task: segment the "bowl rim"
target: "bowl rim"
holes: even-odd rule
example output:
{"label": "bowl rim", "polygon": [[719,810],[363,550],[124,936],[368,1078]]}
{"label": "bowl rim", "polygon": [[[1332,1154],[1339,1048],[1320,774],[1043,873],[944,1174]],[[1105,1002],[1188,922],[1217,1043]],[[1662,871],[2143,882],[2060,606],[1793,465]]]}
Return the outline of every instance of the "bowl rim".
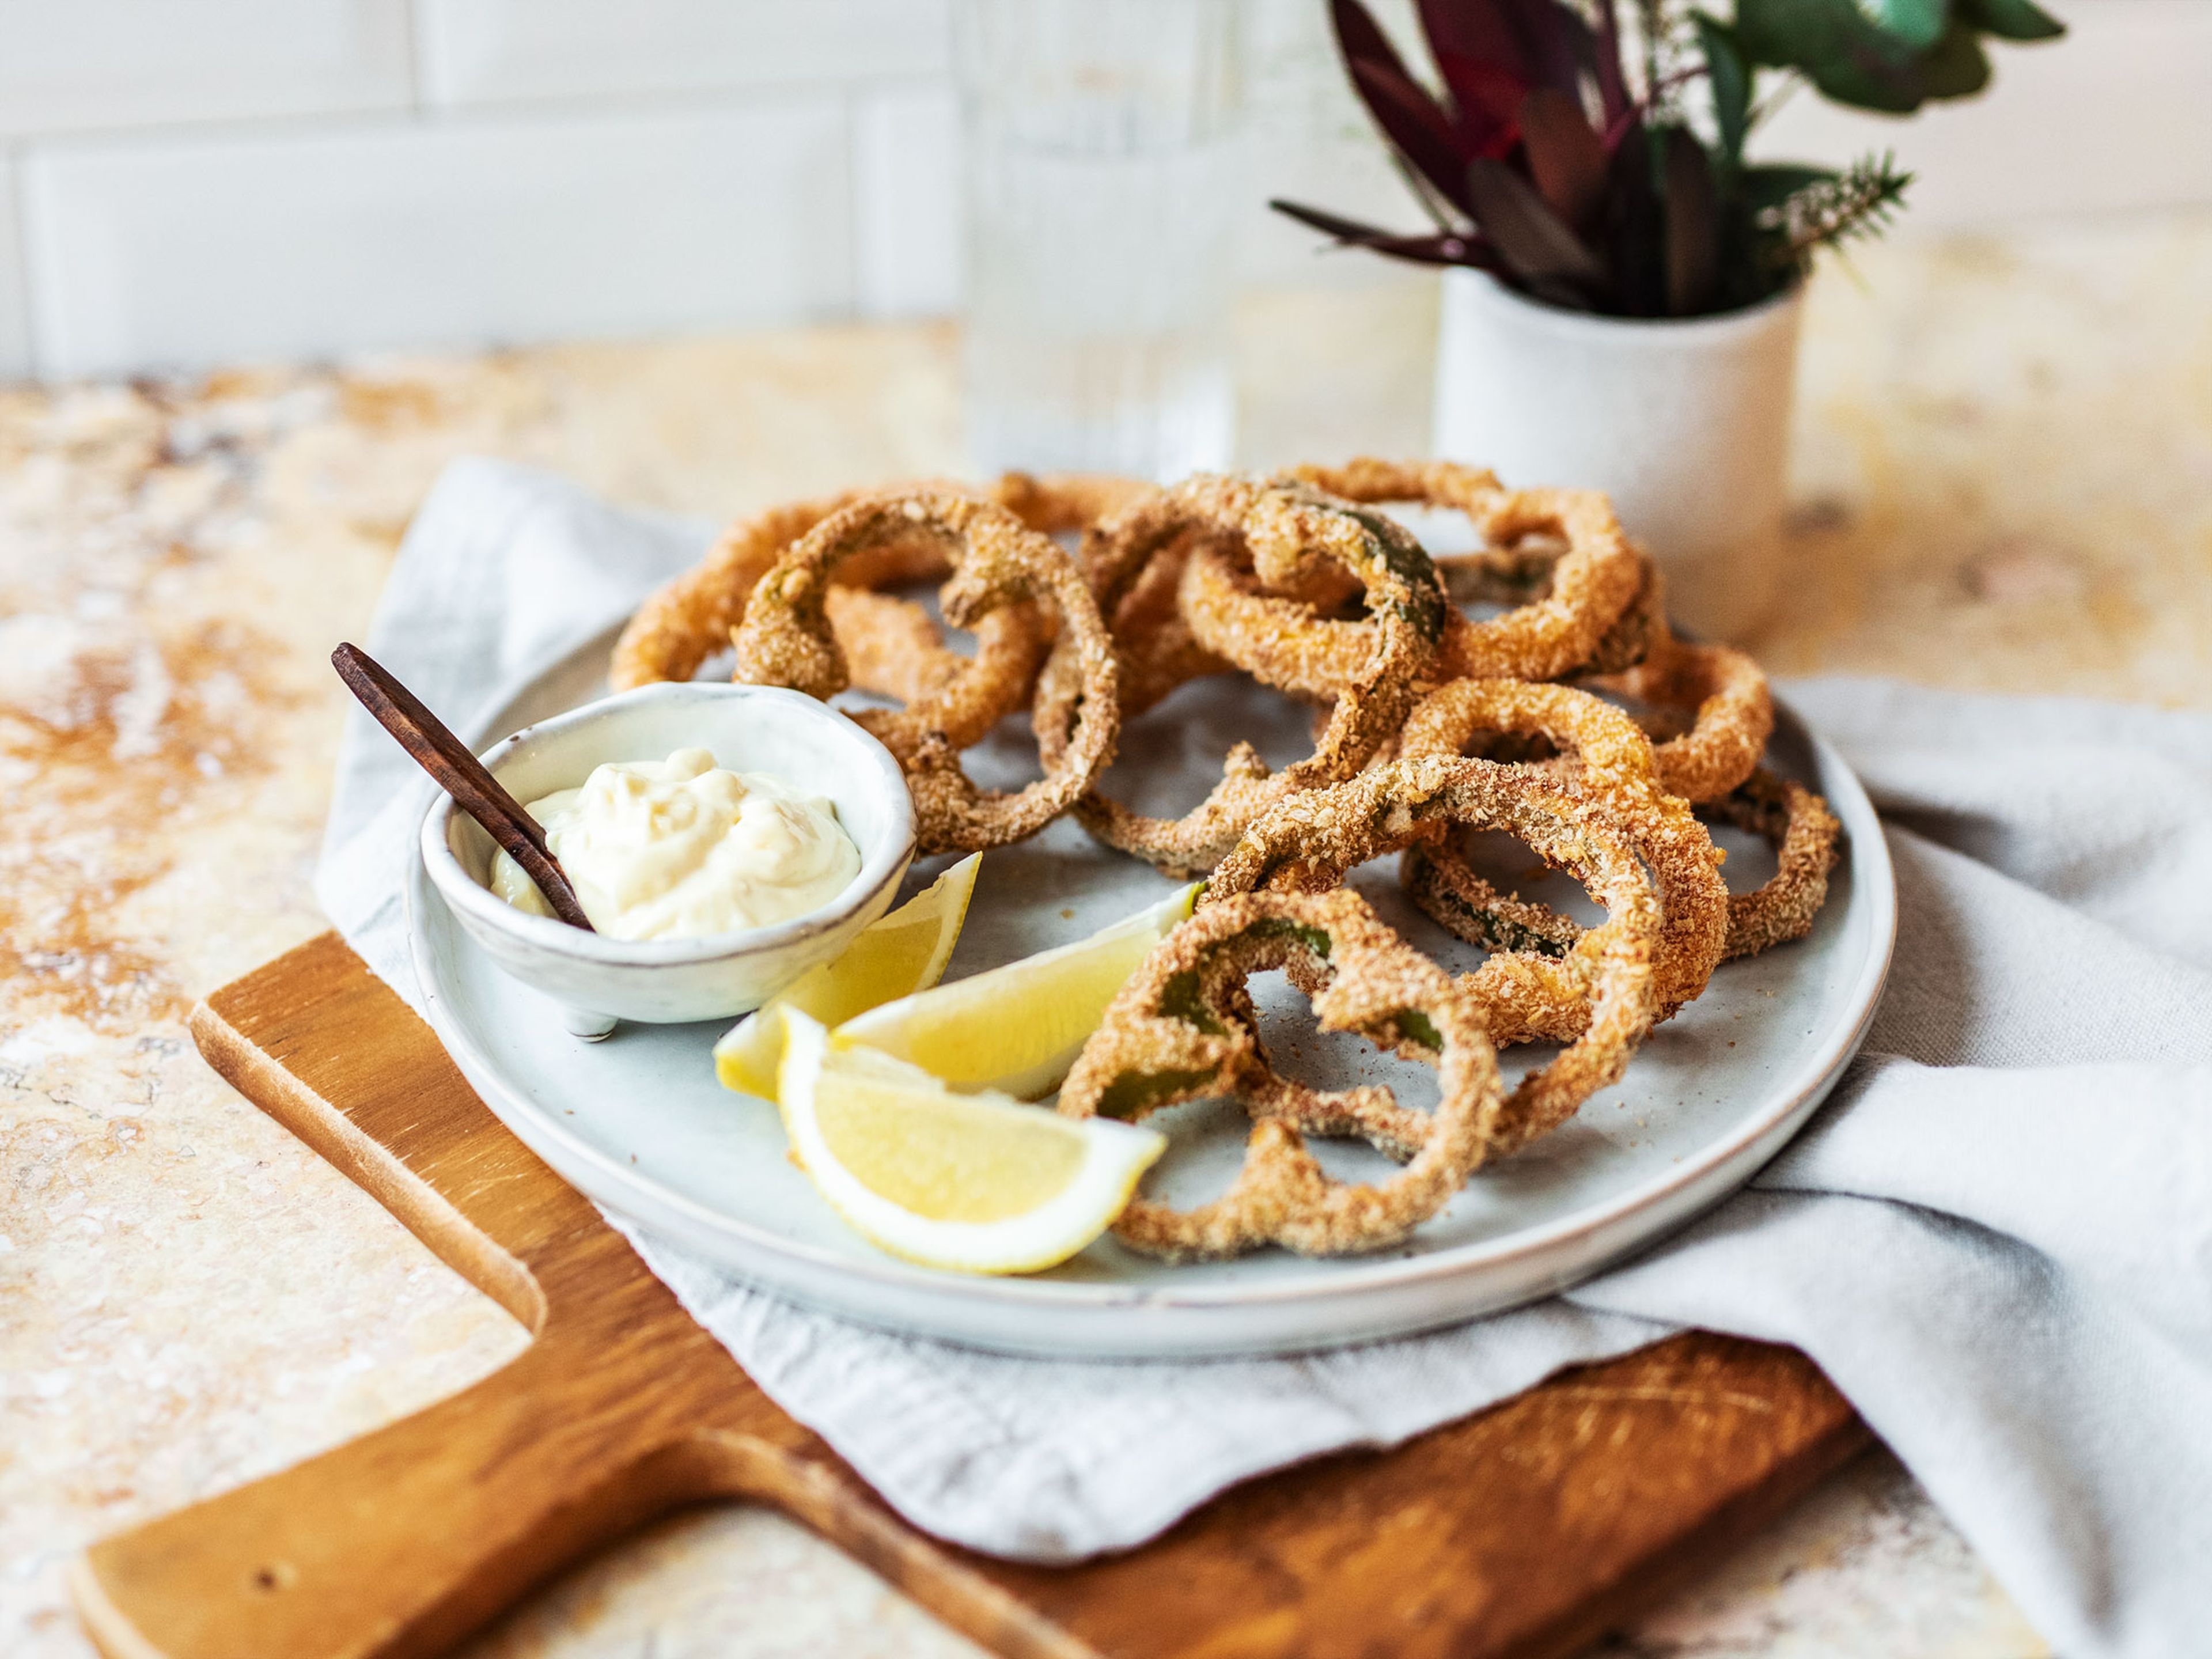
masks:
{"label": "bowl rim", "polygon": [[533,744],[576,727],[605,721],[627,709],[654,703],[763,701],[788,705],[798,719],[817,720],[854,745],[866,776],[895,809],[892,831],[872,853],[862,848],[860,868],[837,896],[816,908],[770,926],[676,940],[619,940],[514,908],[471,877],[450,847],[449,825],[461,807],[441,790],[435,793],[418,830],[417,859],[443,900],[461,916],[523,946],[594,964],[622,968],[686,967],[788,948],[840,926],[902,873],[915,853],[917,840],[913,802],[900,764],[878,738],[842,712],[807,695],[784,688],[714,682],[665,682],[612,694],[511,732],[477,757],[494,773]]}

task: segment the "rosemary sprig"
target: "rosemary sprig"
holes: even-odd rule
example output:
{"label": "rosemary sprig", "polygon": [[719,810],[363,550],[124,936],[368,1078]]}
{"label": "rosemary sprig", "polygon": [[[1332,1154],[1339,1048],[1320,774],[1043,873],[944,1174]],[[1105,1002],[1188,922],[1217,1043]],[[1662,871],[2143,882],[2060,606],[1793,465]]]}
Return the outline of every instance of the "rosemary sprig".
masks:
{"label": "rosemary sprig", "polygon": [[1760,228],[1781,233],[1777,258],[1785,264],[1802,265],[1816,250],[1880,234],[1893,219],[1914,175],[1896,167],[1893,152],[1863,157],[1841,173],[1810,183],[1757,215]]}

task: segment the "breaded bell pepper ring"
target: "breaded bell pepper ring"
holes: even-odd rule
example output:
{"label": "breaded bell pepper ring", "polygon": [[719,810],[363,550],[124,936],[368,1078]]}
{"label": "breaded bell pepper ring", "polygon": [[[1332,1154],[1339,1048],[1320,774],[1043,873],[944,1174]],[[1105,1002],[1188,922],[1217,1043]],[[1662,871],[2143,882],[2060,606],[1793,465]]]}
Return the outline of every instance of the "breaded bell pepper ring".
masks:
{"label": "breaded bell pepper ring", "polygon": [[[1143,714],[1189,680],[1231,672],[1232,665],[1198,644],[1178,613],[1176,590],[1194,538],[1209,529],[1194,523],[1160,491],[1147,487],[1085,529],[1078,556],[1116,647],[1124,720]],[[1048,760],[1065,741],[1081,690],[1073,660],[1048,659],[1032,702],[1032,726],[1042,757]]]}
{"label": "breaded bell pepper ring", "polygon": [[[1362,590],[1342,582],[1342,575],[1363,576],[1296,521],[1247,520],[1222,526],[1236,533],[1211,538],[1192,548],[1177,593],[1183,619],[1200,644],[1276,688],[1316,702],[1333,702],[1372,659],[1374,626],[1370,620],[1336,620],[1331,615]],[[1396,521],[1310,483],[1306,468],[1273,483],[1298,499],[1332,504],[1333,511],[1395,551],[1402,580],[1418,581],[1426,606],[1431,592],[1440,597],[1433,610],[1441,648],[1460,622],[1418,541]],[[1462,480],[1466,499],[1498,493],[1492,477],[1443,462],[1419,466],[1421,475]],[[1384,463],[1356,461],[1340,476],[1370,483]]]}
{"label": "breaded bell pepper ring", "polygon": [[[1583,671],[1592,674],[1617,672],[1636,665],[1644,659],[1654,641],[1663,634],[1663,591],[1656,566],[1638,550],[1647,574],[1636,599],[1607,633]],[[1481,757],[1502,760],[1549,758],[1553,751],[1549,744],[1540,740],[1534,743],[1501,738],[1497,744],[1471,750]],[[1547,555],[1534,593],[1512,602],[1525,603],[1529,597],[1540,597],[1553,556]],[[1370,767],[1396,757],[1397,745],[1388,742],[1369,762]],[[1469,597],[1453,584],[1444,561],[1437,560],[1437,567],[1455,599]],[[1313,723],[1316,738],[1326,724],[1326,705]]]}
{"label": "breaded bell pepper ring", "polygon": [[[1341,889],[1322,895],[1249,894],[1206,907],[1158,945],[1115,996],[1063,1086],[1057,1109],[1067,1116],[1137,1119],[1182,1101],[1222,1094],[1242,1097],[1257,1116],[1241,1172],[1221,1198],[1188,1212],[1133,1198],[1113,1226],[1129,1247],[1171,1260],[1219,1259],[1273,1243],[1307,1255],[1334,1255],[1389,1247],[1443,1208],[1484,1158],[1498,1124],[1503,1095],[1495,1057],[1477,1009],[1446,973],[1400,939],[1352,892]],[[1285,1083],[1271,1068],[1255,1031],[1246,983],[1250,975],[1297,962],[1304,966],[1321,1030],[1352,1030],[1436,1066],[1441,1097],[1432,1115],[1400,1108],[1387,1089],[1370,1087],[1326,1096]],[[1366,1133],[1406,1162],[1405,1170],[1382,1184],[1341,1183],[1328,1176],[1299,1137],[1301,1123],[1320,1133]]]}
{"label": "breaded bell pepper ring", "polygon": [[[1491,471],[1443,460],[1393,461],[1363,456],[1335,467],[1305,463],[1290,469],[1288,475],[1337,497],[1370,506],[1397,502],[1458,510],[1479,526],[1480,514],[1505,493]],[[1285,579],[1289,573],[1279,562],[1265,578],[1269,587],[1276,592],[1319,604],[1315,597]],[[1449,591],[1452,590],[1451,567],[1462,559],[1486,555],[1431,556]],[[1517,604],[1540,595],[1533,592],[1512,602]]]}
{"label": "breaded bell pepper ring", "polygon": [[1086,532],[1158,492],[1158,487],[1141,479],[1105,473],[1065,473],[1040,476],[1012,471],[1001,474],[990,489],[991,498],[1009,509],[1030,529],[1048,536]]}
{"label": "breaded bell pepper ring", "polygon": [[1111,762],[1119,732],[1119,706],[1115,655],[1087,585],[1071,556],[1002,507],[962,495],[929,493],[860,501],[828,518],[785,552],[757,586],[735,635],[738,680],[787,686],[826,699],[848,685],[847,667],[825,615],[825,595],[839,565],[878,546],[932,537],[953,563],[939,603],[956,626],[972,626],[1000,607],[1036,599],[1057,614],[1056,653],[1072,653],[1081,665],[1084,693],[1069,739],[1039,781],[1012,793],[981,790],[962,771],[957,750],[945,733],[964,724],[969,705],[993,702],[1002,694],[977,666],[935,696],[897,711],[866,710],[854,716],[900,760],[915,802],[918,840],[923,853],[979,850],[1024,839],[1073,805]]}
{"label": "breaded bell pepper ring", "polygon": [[[1460,605],[1486,604],[1512,610],[1545,600],[1550,594],[1555,571],[1568,550],[1565,544],[1555,539],[1431,556],[1451,597]],[[1630,544],[1640,567],[1636,594],[1576,673],[1610,673],[1620,672],[1641,663],[1663,630],[1665,609],[1662,582],[1656,565],[1641,546]]]}
{"label": "breaded bell pepper ring", "polygon": [[1656,565],[1641,547],[1633,548],[1640,566],[1640,578],[1635,596],[1593,650],[1589,659],[1575,672],[1581,674],[1611,674],[1631,669],[1644,662],[1666,630],[1663,584]]}
{"label": "breaded bell pepper ring", "polygon": [[[675,578],[647,597],[623,629],[611,656],[609,677],[613,690],[623,690],[650,683],[689,680],[708,658],[727,645],[755,585],[787,547],[833,513],[883,491],[854,490],[825,498],[780,505],[730,525],[698,565]],[[888,544],[848,571],[846,580],[860,586],[942,578],[947,568],[940,549],[925,540]],[[903,489],[957,491],[963,485],[927,480]]]}
{"label": "breaded bell pepper ring", "polygon": [[[1232,672],[1232,665],[1197,644],[1176,610],[1176,590],[1194,531],[1164,547],[1132,571],[1100,558],[1101,543],[1087,534],[1081,557],[1116,648],[1124,722],[1144,714],[1189,680]],[[1073,659],[1050,659],[1041,676],[1032,704],[1031,720],[1042,757],[1048,758],[1065,740],[1081,690]],[[1112,587],[1101,572],[1119,568],[1133,577],[1123,589]]]}
{"label": "breaded bell pepper ring", "polygon": [[1255,823],[1214,871],[1200,898],[1200,908],[1251,890],[1316,891],[1333,887],[1356,866],[1425,839],[1448,826],[1504,830],[1573,876],[1608,914],[1560,960],[1498,955],[1458,982],[1477,998],[1492,1031],[1528,1030],[1536,1012],[1555,1006],[1569,986],[1589,1010],[1583,1032],[1547,1066],[1528,1074],[1507,1098],[1492,1155],[1513,1152],[1567,1120],[1594,1091],[1617,1080],[1652,1023],[1652,979],[1663,919],[1655,884],[1626,832],[1597,804],[1533,771],[1474,760],[1431,756],[1392,762],[1344,784],[1287,799]]}
{"label": "breaded bell pepper ring", "polygon": [[[1841,829],[1820,796],[1761,767],[1734,794],[1698,808],[1699,815],[1759,835],[1776,848],[1779,867],[1775,876],[1755,891],[1728,896],[1725,961],[1748,956],[1806,936],[1826,900],[1829,875],[1838,855]],[[1579,925],[1543,906],[1498,899],[1461,864],[1457,870],[1434,849],[1417,843],[1404,853],[1401,880],[1420,908],[1463,939],[1543,957],[1563,957],[1571,951],[1583,932]],[[1492,1039],[1501,1047],[1528,1040],[1570,1041],[1580,1028],[1569,982],[1562,977],[1554,1005],[1523,1008],[1520,1024],[1492,1023]]]}
{"label": "breaded bell pepper ring", "polygon": [[1595,687],[1650,704],[1665,718],[1690,720],[1690,730],[1656,744],[1657,778],[1664,789],[1696,804],[1722,799],[1744,783],[1758,764],[1774,724],[1773,702],[1765,674],[1749,655],[1725,646],[1683,642],[1665,632],[1642,664],[1628,672],[1591,680]]}
{"label": "breaded bell pepper ring", "polygon": [[[1142,714],[1188,680],[1232,672],[1236,665],[1199,644],[1179,612],[1177,589],[1194,545],[1207,539],[1242,547],[1242,532],[1234,516],[1194,512],[1190,495],[1212,482],[1200,477],[1174,495],[1157,492],[1086,531],[1080,556],[1121,655],[1124,717]],[[1358,576],[1317,553],[1306,556],[1298,583],[1299,594],[1331,608],[1363,591]],[[1060,723],[1045,714],[1063,709],[1073,688],[1054,685],[1049,678],[1041,693],[1038,714],[1040,738],[1048,742]]]}
{"label": "breaded bell pepper ring", "polygon": [[1373,653],[1336,702],[1312,756],[1274,774],[1249,744],[1238,744],[1224,759],[1223,779],[1200,805],[1178,821],[1144,817],[1093,791],[1077,805],[1078,817],[1096,838],[1174,874],[1203,874],[1234,843],[1246,825],[1278,800],[1354,775],[1397,731],[1433,658],[1448,604],[1419,544],[1394,522],[1304,488],[1251,478],[1200,477],[1177,486],[1143,510],[1147,522],[1115,550],[1121,567],[1109,569],[1105,592],[1126,591],[1125,578],[1193,528],[1201,532],[1192,557],[1225,535],[1240,537],[1256,551],[1275,548],[1290,558],[1302,550],[1321,553],[1364,583],[1373,622],[1365,638]]}
{"label": "breaded bell pepper ring", "polygon": [[[969,659],[947,646],[941,629],[921,605],[907,599],[854,586],[848,564],[826,596],[826,612],[846,656],[852,687],[913,703],[933,697],[969,670]],[[1082,531],[1156,489],[1140,480],[1103,474],[1031,475],[1010,471],[1000,476],[986,492],[1032,529],[1048,536]],[[1034,605],[1022,605],[994,611],[978,625],[975,659],[990,663],[991,683],[1024,690],[1005,705],[988,711],[992,724],[1024,702],[1051,647],[1051,630]],[[964,748],[983,738],[988,725],[945,732],[955,747]],[[942,568],[942,556],[932,543],[927,549]]]}
{"label": "breaded bell pepper ring", "polygon": [[[1722,855],[1687,803],[1657,787],[1653,744],[1629,714],[1588,692],[1554,684],[1468,679],[1452,682],[1425,698],[1410,715],[1398,746],[1400,757],[1457,756],[1479,735],[1502,732],[1541,737],[1580,761],[1572,787],[1591,797],[1632,838],[1638,854],[1656,877],[1664,923],[1654,967],[1655,1018],[1663,1021],[1702,993],[1722,957],[1729,929],[1729,894],[1719,872]],[[1401,878],[1418,905],[1447,930],[1489,951],[1566,957],[1582,930],[1542,905],[1500,894],[1470,866],[1450,836],[1407,848]],[[1570,994],[1533,1034],[1572,1042],[1588,1019],[1587,1002]]]}
{"label": "breaded bell pepper ring", "polygon": [[1707,816],[1760,836],[1776,849],[1778,867],[1776,875],[1756,891],[1730,896],[1726,957],[1731,960],[1805,937],[1826,900],[1829,876],[1838,855],[1841,826],[1820,795],[1760,766],[1735,793],[1700,809]]}
{"label": "breaded bell pepper ring", "polygon": [[951,649],[937,623],[912,599],[840,583],[831,586],[823,595],[824,612],[845,659],[850,687],[895,698],[908,706],[927,704],[947,740],[957,750],[980,742],[1005,715],[1018,710],[1027,700],[1051,647],[1050,629],[1036,605],[1008,605],[981,617],[975,630],[976,647],[972,658]]}
{"label": "breaded bell pepper ring", "polygon": [[[658,681],[689,680],[705,659],[726,645],[754,586],[786,548],[832,513],[870,496],[932,491],[985,495],[1006,505],[1030,527],[1047,534],[1084,528],[1153,489],[1139,480],[1085,473],[1040,477],[1008,472],[985,490],[951,481],[927,480],[779,506],[730,525],[701,562],[649,596],[626,626],[611,657],[609,682],[617,691]],[[950,677],[957,655],[945,647],[941,632],[920,607],[891,595],[833,604],[832,622],[842,628],[855,688],[909,700],[915,686]],[[841,568],[838,583],[860,592],[893,583],[941,580],[950,568],[940,547],[926,538],[872,550]],[[1005,678],[1031,678],[1050,639],[1035,614],[1009,606],[979,630],[978,654],[1016,653],[1031,660],[1025,676],[1009,660]],[[955,739],[975,742],[980,732]]]}
{"label": "breaded bell pepper ring", "polygon": [[[1589,664],[1646,587],[1648,562],[1625,538],[1607,498],[1595,491],[1498,490],[1490,475],[1434,463],[1402,465],[1367,459],[1340,469],[1301,468],[1297,475],[1326,489],[1333,482],[1362,501],[1415,501],[1461,507],[1487,541],[1506,544],[1540,532],[1564,538],[1567,550],[1553,562],[1547,592],[1501,616],[1477,623],[1450,605],[1435,678],[1559,678]],[[1317,701],[1334,696],[1362,654],[1368,622],[1332,620],[1294,597],[1271,592],[1297,564],[1255,544],[1249,574],[1221,552],[1197,556],[1182,586],[1185,615],[1200,641],[1276,688]]]}

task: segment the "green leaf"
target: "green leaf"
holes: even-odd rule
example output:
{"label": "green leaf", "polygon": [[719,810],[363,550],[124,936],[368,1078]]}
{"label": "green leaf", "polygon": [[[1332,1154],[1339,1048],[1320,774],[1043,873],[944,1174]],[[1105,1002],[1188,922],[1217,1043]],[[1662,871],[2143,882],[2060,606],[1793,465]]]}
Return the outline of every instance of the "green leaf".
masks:
{"label": "green leaf", "polygon": [[1750,62],[1779,67],[1795,66],[1806,54],[1841,49],[1843,31],[1853,21],[1863,25],[1865,21],[1846,0],[1841,12],[1828,0],[1808,5],[1796,0],[1737,0],[1734,33],[1740,50]]}
{"label": "green leaf", "polygon": [[1692,16],[1707,69],[1717,135],[1723,158],[1729,168],[1739,165],[1749,123],[1750,74],[1729,27],[1700,10]]}
{"label": "green leaf", "polygon": [[2066,33],[2065,25],[2028,0],[1959,0],[1958,13],[1960,21],[1986,33],[2016,41],[2034,41],[2059,38]]}
{"label": "green leaf", "polygon": [[1736,42],[1750,63],[1799,70],[1826,96],[1840,103],[1889,112],[1911,112],[1926,97],[1909,46],[1872,23],[1851,0],[1738,0],[1735,28]]}
{"label": "green leaf", "polygon": [[1932,47],[1921,52],[1872,21],[1851,0],[1736,0],[1736,43],[1751,63],[1796,70],[1832,100],[1896,115],[1910,115],[1932,97],[1956,97],[1979,88],[1989,78],[1989,64],[1972,29],[1955,18]]}
{"label": "green leaf", "polygon": [[1954,23],[1933,49],[1919,60],[1924,96],[1936,100],[1970,96],[1985,88],[1990,78],[1990,65],[1976,33],[1964,23]]}
{"label": "green leaf", "polygon": [[1915,112],[1927,98],[1919,77],[1908,69],[1895,69],[1853,58],[1806,66],[1804,70],[1823,96],[1839,104],[1884,113],[1905,114]]}
{"label": "green leaf", "polygon": [[1950,0],[1861,0],[1865,9],[1882,28],[1918,50],[1931,46],[1942,37],[1950,21]]}
{"label": "green leaf", "polygon": [[1957,98],[1978,92],[1989,82],[1990,67],[1974,25],[1960,15],[1923,51],[1871,21],[1852,0],[1738,0],[1735,33],[1746,57],[1753,63],[1796,69],[1807,76],[1824,95],[1838,103],[1892,113],[1911,113],[1929,100]]}

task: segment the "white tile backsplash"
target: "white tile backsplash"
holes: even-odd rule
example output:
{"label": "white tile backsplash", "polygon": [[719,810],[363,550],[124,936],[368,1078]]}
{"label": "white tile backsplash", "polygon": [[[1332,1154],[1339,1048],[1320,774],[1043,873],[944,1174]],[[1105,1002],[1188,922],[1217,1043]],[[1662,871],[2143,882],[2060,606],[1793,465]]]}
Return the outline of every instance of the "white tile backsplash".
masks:
{"label": "white tile backsplash", "polygon": [[670,331],[840,316],[853,302],[847,120],[842,97],[819,94],[666,113],[538,115],[171,143],[109,142],[44,149],[25,168],[36,363],[43,376],[67,377],[385,348]]}
{"label": "white tile backsplash", "polygon": [[949,67],[949,0],[416,0],[419,53],[426,100],[438,106],[717,90],[765,83],[939,74]]}
{"label": "white tile backsplash", "polygon": [[412,100],[408,0],[0,0],[0,133],[20,135],[194,121],[406,109]]}
{"label": "white tile backsplash", "polygon": [[[951,0],[0,0],[0,377],[125,373],[250,359],[789,322],[848,314],[892,319],[953,312],[962,293],[958,119],[950,78]],[[2075,30],[2053,46],[1993,46],[1997,82],[1990,95],[1901,122],[1844,112],[1801,93],[1758,141],[1764,155],[1832,161],[1888,146],[1920,173],[1900,229],[1912,234],[2039,214],[2212,200],[2212,0],[2046,0]],[[1408,229],[1423,222],[1344,81],[1322,0],[1243,0],[1250,178],[1237,222],[1242,280],[1254,283],[1399,281],[1407,268],[1356,253],[1320,251],[1320,237],[1266,210],[1278,194]],[[1418,56],[1415,0],[1373,0],[1389,28]]]}
{"label": "white tile backsplash", "polygon": [[0,384],[20,380],[32,374],[28,304],[22,249],[18,234],[19,210],[15,169],[4,155],[0,155]]}
{"label": "white tile backsplash", "polygon": [[856,287],[861,315],[885,319],[942,314],[956,310],[961,301],[963,257],[958,118],[956,97],[948,84],[866,92],[856,95],[854,130],[856,222]]}

